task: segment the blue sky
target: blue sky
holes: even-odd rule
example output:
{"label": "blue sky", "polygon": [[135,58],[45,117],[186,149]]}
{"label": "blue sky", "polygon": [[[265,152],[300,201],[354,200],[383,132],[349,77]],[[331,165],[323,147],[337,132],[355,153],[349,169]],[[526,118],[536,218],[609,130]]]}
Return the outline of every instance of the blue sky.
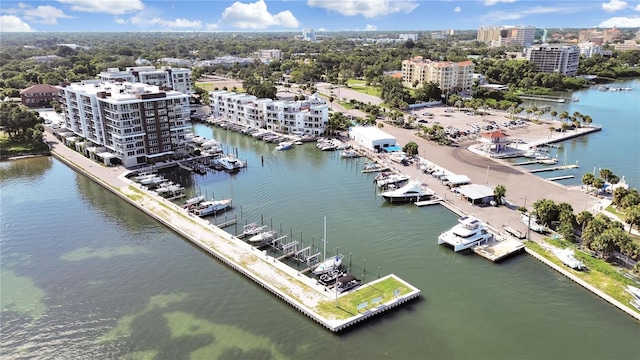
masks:
{"label": "blue sky", "polygon": [[236,1],[216,0],[52,0],[11,1],[2,0],[0,4],[0,32],[25,31],[298,31],[304,28],[313,28],[317,31],[342,31],[383,30],[414,31],[449,29],[463,30],[474,29],[484,25],[531,25],[540,28],[640,27],[640,0],[584,0],[580,1],[562,0],[549,1],[539,0],[351,0],[240,0]]}

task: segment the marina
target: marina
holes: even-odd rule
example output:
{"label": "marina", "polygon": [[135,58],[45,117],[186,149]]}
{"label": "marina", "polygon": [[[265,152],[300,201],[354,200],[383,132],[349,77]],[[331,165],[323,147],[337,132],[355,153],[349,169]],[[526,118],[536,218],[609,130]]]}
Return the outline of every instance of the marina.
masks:
{"label": "marina", "polygon": [[[288,305],[249,281],[238,281],[237,275],[165,228],[85,178],[70,171],[55,159],[28,161],[29,174],[6,168],[2,202],[16,211],[4,214],[3,280],[13,271],[42,289],[47,296],[45,316],[26,325],[10,312],[3,312],[6,348],[43,357],[72,357],[80,352],[102,358],[141,356],[142,351],[180,351],[201,358],[240,357],[311,358],[320,353],[330,357],[379,358],[381,343],[388,356],[398,358],[480,358],[509,359],[520,356],[532,337],[546,346],[528,349],[527,355],[537,358],[635,358],[635,343],[639,335],[637,323],[565,278],[528,256],[510,257],[497,266],[477,256],[456,253],[435,243],[435,237],[455,223],[456,217],[442,207],[388,206],[372,194],[371,177],[360,173],[361,168],[330,153],[318,153],[305,145],[288,155],[287,165],[265,154],[265,168],[260,167],[260,157],[249,153],[273,150],[273,144],[253,144],[230,136],[230,143],[240,146],[252,164],[251,175],[218,173],[192,176],[196,181],[187,187],[187,197],[192,196],[193,186],[204,188],[233,197],[236,204],[245,204],[245,219],[255,219],[266,212],[276,219],[286,219],[304,231],[307,241],[318,233],[318,219],[331,210],[332,237],[344,249],[357,249],[362,255],[350,271],[358,278],[373,279],[380,265],[384,274],[392,270],[423,290],[420,299],[375,320],[375,327],[357,326],[348,331],[348,347],[343,336],[332,336],[301,313],[297,316]],[[310,186],[298,192],[282,189],[280,175]],[[53,244],[45,229],[62,229],[71,221],[73,229]],[[29,253],[29,266],[14,266],[20,253]],[[491,337],[475,337],[489,323],[494,324]],[[78,332],[62,336],[57,329],[67,327],[74,323]],[[81,254],[84,247],[96,256],[70,259],[70,254]],[[575,142],[576,152],[589,153],[581,147],[592,138]],[[294,168],[310,174],[309,178],[286,171]],[[599,150],[600,159],[617,158]],[[373,295],[361,312],[372,309]],[[306,199],[304,207],[293,200],[302,196]],[[594,341],[583,342],[586,330]],[[232,175],[234,191],[226,188]],[[85,300],[80,303],[68,300],[80,296]],[[260,196],[267,191],[277,200]],[[624,145],[606,148],[618,152]]]}

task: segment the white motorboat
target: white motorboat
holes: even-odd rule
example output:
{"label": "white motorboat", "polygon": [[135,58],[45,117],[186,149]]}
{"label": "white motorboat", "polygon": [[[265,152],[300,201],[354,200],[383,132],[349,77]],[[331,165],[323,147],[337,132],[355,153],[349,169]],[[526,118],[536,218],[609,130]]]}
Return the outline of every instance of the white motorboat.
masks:
{"label": "white motorboat", "polygon": [[400,174],[388,173],[380,173],[375,177],[376,185],[379,187],[386,187],[392,185],[398,186],[410,180],[410,176]]}
{"label": "white motorboat", "polygon": [[236,158],[236,157],[232,155],[228,155],[220,158],[216,160],[217,163],[225,169],[231,171],[240,169],[244,167],[245,167],[245,163]]}
{"label": "white motorboat", "polygon": [[271,239],[275,238],[276,234],[277,233],[273,230],[268,230],[270,231],[263,231],[257,234],[252,236],[249,238],[249,242],[254,243],[262,243]]}
{"label": "white motorboat", "polygon": [[341,157],[346,158],[356,158],[362,156],[356,150],[350,149],[346,149],[341,152]]}
{"label": "white motorboat", "polygon": [[397,151],[399,152],[393,152],[389,155],[389,159],[395,162],[400,163],[401,163],[408,160],[408,158],[405,152]]}
{"label": "white motorboat", "polygon": [[453,246],[454,252],[462,251],[492,240],[494,236],[488,229],[487,225],[483,222],[476,218],[471,216],[465,216],[458,219],[458,224],[449,230],[441,234],[438,238],[438,244],[447,244]]}
{"label": "white motorboat", "polygon": [[626,291],[636,298],[636,301],[640,301],[640,288],[634,286],[628,285],[627,286]]}
{"label": "white motorboat", "polygon": [[227,208],[231,206],[232,200],[230,199],[225,199],[223,200],[219,200],[203,201],[192,210],[193,214],[201,217],[210,215]]}
{"label": "white motorboat", "polygon": [[252,236],[259,234],[259,233],[264,231],[267,227],[265,226],[260,226],[256,223],[254,222],[255,223],[250,223],[243,226],[243,231],[240,235],[243,237]]}
{"label": "white motorboat", "polygon": [[531,218],[528,213],[523,213],[521,216],[521,222],[529,228],[535,232],[543,234],[544,233],[546,233],[546,228],[542,225],[538,224],[535,216],[531,216]]}
{"label": "white motorboat", "polygon": [[383,192],[379,195],[383,197],[386,200],[392,203],[397,202],[406,202],[413,201],[415,202],[425,200],[433,196],[435,192],[424,185],[417,181],[409,181],[407,184],[397,189]]}
{"label": "white motorboat", "polygon": [[343,255],[336,255],[327,259],[321,263],[316,266],[313,271],[313,274],[318,275],[324,274],[336,269],[340,267],[343,259]]}
{"label": "white motorboat", "polygon": [[287,150],[292,148],[293,147],[293,143],[292,142],[288,142],[284,141],[286,142],[280,142],[275,148],[276,150],[281,151]]}
{"label": "white motorboat", "polygon": [[152,177],[145,178],[141,180],[140,179],[140,183],[144,185],[157,185],[167,180],[162,176],[154,176]]}
{"label": "white motorboat", "polygon": [[205,196],[197,196],[186,200],[182,206],[183,208],[187,208],[194,207],[201,203],[202,202],[206,200]]}
{"label": "white motorboat", "polygon": [[571,268],[575,270],[582,270],[586,269],[585,265],[579,260],[574,256],[574,251],[568,247],[564,249],[555,249],[551,252],[559,259],[560,259],[562,263]]}

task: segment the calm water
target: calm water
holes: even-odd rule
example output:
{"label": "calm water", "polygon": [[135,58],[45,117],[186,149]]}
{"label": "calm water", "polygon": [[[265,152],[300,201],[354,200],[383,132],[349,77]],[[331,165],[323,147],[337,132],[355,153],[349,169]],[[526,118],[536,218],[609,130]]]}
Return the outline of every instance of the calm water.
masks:
{"label": "calm water", "polygon": [[359,173],[363,160],[344,160],[337,153],[319,152],[311,143],[282,153],[272,150],[275,146],[238,134],[197,124],[196,133],[220,140],[250,164],[247,170],[234,175],[223,173],[194,176],[176,171],[168,175],[190,185],[190,196],[197,192],[218,198],[231,197],[240,223],[263,221],[305,243],[318,246],[324,215],[328,222],[328,249],[352,256],[351,271],[368,281],[393,272],[422,290],[422,299],[341,334],[332,334],[99,186],[50,157],[2,163],[0,239],[1,255],[1,358],[6,359],[54,358],[59,359],[135,358],[176,359],[304,359],[327,358],[362,359],[569,359],[638,358],[640,327],[637,322],[526,255],[496,265],[473,255],[460,255],[436,244],[437,235],[455,224],[456,217],[443,207],[388,206],[376,196],[371,176]]}
{"label": "calm water", "polygon": [[536,106],[549,105],[557,112],[567,111],[571,115],[576,111],[591,116],[593,120],[593,124],[603,126],[603,131],[563,142],[560,149],[552,149],[550,154],[559,158],[559,164],[573,164],[578,163],[580,167],[572,170],[538,173],[543,177],[552,177],[564,175],[576,175],[573,179],[562,180],[557,182],[567,185],[580,185],[582,176],[586,173],[595,171],[596,177],[600,168],[609,168],[620,177],[624,177],[629,186],[635,188],[640,188],[640,78],[608,84],[612,86],[633,88],[632,91],[617,92],[601,91],[594,87],[572,93],[574,97],[579,97],[580,101],[561,104],[546,102],[534,102]]}

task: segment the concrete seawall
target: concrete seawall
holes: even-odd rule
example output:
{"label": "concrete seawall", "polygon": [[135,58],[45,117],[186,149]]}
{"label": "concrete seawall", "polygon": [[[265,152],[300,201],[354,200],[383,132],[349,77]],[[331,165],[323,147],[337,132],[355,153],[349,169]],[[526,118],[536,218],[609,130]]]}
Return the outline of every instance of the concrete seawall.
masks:
{"label": "concrete seawall", "polygon": [[640,321],[640,313],[634,311],[617,300],[601,291],[583,280],[577,277],[570,272],[554,263],[532,250],[525,247],[525,251],[530,255],[578,284],[624,312],[634,318],[635,320]]}

